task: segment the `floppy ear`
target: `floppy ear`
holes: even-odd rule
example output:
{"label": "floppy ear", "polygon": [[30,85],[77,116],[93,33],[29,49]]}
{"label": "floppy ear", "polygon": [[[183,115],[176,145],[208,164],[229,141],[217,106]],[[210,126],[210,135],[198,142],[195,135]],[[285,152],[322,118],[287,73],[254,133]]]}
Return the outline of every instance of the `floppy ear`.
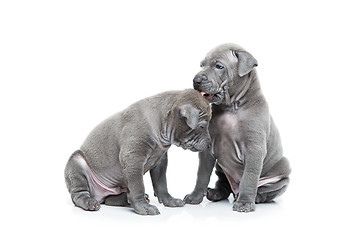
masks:
{"label": "floppy ear", "polygon": [[179,113],[181,117],[185,118],[185,120],[187,124],[191,129],[195,129],[198,124],[199,112],[199,110],[194,107],[190,104],[185,104],[178,107],[179,109]]}
{"label": "floppy ear", "polygon": [[236,51],[235,54],[237,56],[238,60],[238,73],[240,77],[241,77],[249,73],[254,67],[258,66],[257,60],[249,53],[244,51]]}

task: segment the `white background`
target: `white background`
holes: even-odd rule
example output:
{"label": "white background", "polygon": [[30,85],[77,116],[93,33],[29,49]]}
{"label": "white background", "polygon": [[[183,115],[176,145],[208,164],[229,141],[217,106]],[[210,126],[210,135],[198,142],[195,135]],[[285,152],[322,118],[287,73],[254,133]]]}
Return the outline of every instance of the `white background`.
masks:
{"label": "white background", "polygon": [[[359,239],[358,223],[360,194],[358,181],[360,121],[359,112],[359,88],[360,24],[359,7],[355,1],[176,1],[0,1],[0,86],[1,122],[0,126],[1,164],[1,238],[12,239],[36,238],[45,239],[123,239],[188,239],[250,239],[305,239],[326,238]],[[246,48],[258,61],[258,74],[273,117],[281,133],[285,155],[289,158],[293,170],[288,191],[274,203],[258,205],[255,213],[243,214],[232,211],[232,197],[227,201],[212,204],[206,200],[200,205],[176,209],[164,208],[153,196],[150,201],[159,207],[161,215],[153,217],[138,216],[129,208],[103,207],[97,212],[86,212],[73,206],[64,183],[63,171],[68,158],[80,145],[93,127],[108,116],[145,97],[167,90],[191,88],[193,76],[199,71],[200,61],[210,49],[225,42],[234,42]],[[182,198],[194,188],[198,162],[196,153],[173,147],[169,151],[168,186],[172,196]],[[146,192],[152,196],[153,192],[148,174],[145,174]],[[211,187],[216,179],[213,175]]]}

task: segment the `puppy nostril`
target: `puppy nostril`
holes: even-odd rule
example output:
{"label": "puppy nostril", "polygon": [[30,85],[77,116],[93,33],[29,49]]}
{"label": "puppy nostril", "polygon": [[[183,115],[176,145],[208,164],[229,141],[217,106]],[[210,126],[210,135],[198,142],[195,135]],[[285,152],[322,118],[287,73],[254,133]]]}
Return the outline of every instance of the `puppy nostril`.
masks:
{"label": "puppy nostril", "polygon": [[202,78],[200,77],[196,77],[193,79],[194,83],[200,84],[202,82]]}
{"label": "puppy nostril", "polygon": [[201,78],[204,82],[205,81],[208,79],[206,75],[202,75]]}
{"label": "puppy nostril", "polygon": [[198,76],[196,76],[193,80],[194,83],[199,84],[203,82],[203,81],[207,81],[208,80],[207,76],[203,74],[204,75]]}

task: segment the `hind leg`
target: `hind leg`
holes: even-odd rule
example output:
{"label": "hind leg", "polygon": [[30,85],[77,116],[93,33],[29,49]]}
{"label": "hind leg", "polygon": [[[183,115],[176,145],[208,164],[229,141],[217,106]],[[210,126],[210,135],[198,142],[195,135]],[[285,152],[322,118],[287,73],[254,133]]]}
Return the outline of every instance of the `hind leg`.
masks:
{"label": "hind leg", "polygon": [[285,192],[287,188],[289,183],[289,178],[287,177],[285,177],[280,180],[280,181],[273,183],[269,183],[262,186],[258,188],[257,194],[255,202],[258,203],[263,203],[270,202],[277,197],[281,195]]}
{"label": "hind leg", "polygon": [[[288,160],[286,157],[282,157],[265,175],[265,177],[261,177],[265,180],[260,179],[259,184],[262,180],[264,184],[258,187],[257,195],[256,199],[256,203],[263,203],[272,201],[275,198],[279,196],[285,192],[289,183],[289,175],[291,171],[290,165]],[[269,179],[276,179],[276,181],[265,182]],[[278,177],[272,177],[274,176],[280,176]]]}
{"label": "hind leg", "polygon": [[66,166],[65,171],[65,179],[68,190],[71,195],[71,198],[75,206],[79,207],[85,210],[96,211],[100,209],[100,205],[98,201],[91,197],[88,181],[86,177],[84,169],[81,163],[85,160],[80,151],[76,151],[70,158]]}
{"label": "hind leg", "polygon": [[111,195],[105,198],[105,202],[104,200],[105,205],[114,206],[130,206],[129,202],[128,204],[127,193],[125,192],[118,195]]}
{"label": "hind leg", "polygon": [[[105,205],[114,206],[130,206],[130,204],[128,201],[127,194],[128,193],[124,192],[118,195],[110,195],[105,198],[104,203]],[[150,202],[149,195],[145,193],[145,199],[148,203]]]}
{"label": "hind leg", "polygon": [[218,177],[218,179],[215,185],[215,187],[214,189],[210,189],[209,187],[207,194],[207,199],[211,201],[219,201],[225,199],[227,199],[232,191],[231,188],[231,187],[226,177],[226,176],[221,168],[217,163],[215,173]]}

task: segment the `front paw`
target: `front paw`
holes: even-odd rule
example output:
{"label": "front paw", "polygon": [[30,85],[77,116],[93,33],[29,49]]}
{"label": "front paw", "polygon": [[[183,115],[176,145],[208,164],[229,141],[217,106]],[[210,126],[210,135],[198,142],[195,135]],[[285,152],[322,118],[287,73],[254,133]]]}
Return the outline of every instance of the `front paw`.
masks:
{"label": "front paw", "polygon": [[243,212],[248,213],[246,212],[251,212],[255,211],[255,202],[238,202],[238,201],[234,203],[233,208],[234,211]]}
{"label": "front paw", "polygon": [[231,193],[225,190],[226,189],[222,189],[214,188],[215,189],[208,188],[207,194],[206,196],[208,200],[213,201],[220,201],[228,198],[230,194]]}
{"label": "front paw", "polygon": [[158,196],[158,198],[159,202],[163,204],[164,206],[169,207],[182,207],[184,206],[184,202],[180,199],[173,198],[171,195],[166,195],[168,196],[161,196],[163,197]]}
{"label": "front paw", "polygon": [[204,196],[204,192],[194,191],[190,194],[186,195],[183,201],[187,204],[200,204],[202,201]]}
{"label": "front paw", "polygon": [[100,203],[96,200],[93,198],[89,198],[91,197],[84,199],[85,205],[86,206],[82,207],[84,210],[91,211],[98,211],[100,208]]}
{"label": "front paw", "polygon": [[134,209],[137,214],[144,215],[156,215],[160,214],[160,213],[157,207],[146,202],[147,201],[143,201],[141,202],[137,202],[139,203],[132,204]]}

